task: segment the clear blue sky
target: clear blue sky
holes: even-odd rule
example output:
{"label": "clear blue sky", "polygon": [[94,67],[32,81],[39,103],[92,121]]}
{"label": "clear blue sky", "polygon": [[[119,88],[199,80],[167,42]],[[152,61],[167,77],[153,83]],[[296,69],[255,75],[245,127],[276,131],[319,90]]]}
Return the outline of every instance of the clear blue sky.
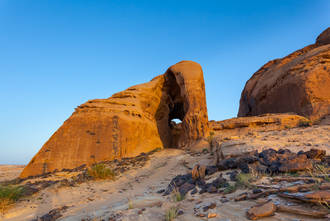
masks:
{"label": "clear blue sky", "polygon": [[160,1],[126,0],[111,1],[31,0],[0,0],[0,143],[0,164],[26,164],[54,132],[71,114],[76,106],[90,99],[110,97],[114,93],[136,84],[145,82],[162,73],[171,65],[183,60],[193,60],[199,62],[203,67],[206,86],[207,102],[210,119],[220,120],[236,116],[238,110],[240,94],[246,82],[253,73],[269,60],[281,57],[314,42],[318,34],[330,25],[330,0],[296,0],[228,1],[187,0]]}

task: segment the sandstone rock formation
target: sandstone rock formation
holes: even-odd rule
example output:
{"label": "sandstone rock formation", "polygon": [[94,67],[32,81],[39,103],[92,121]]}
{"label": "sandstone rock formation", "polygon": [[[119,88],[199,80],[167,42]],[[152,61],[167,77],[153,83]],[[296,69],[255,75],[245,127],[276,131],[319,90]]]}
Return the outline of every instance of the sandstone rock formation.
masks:
{"label": "sandstone rock formation", "polygon": [[281,59],[276,59],[267,63],[252,76],[246,84],[241,96],[238,117],[259,115],[266,113],[278,113],[293,112],[303,116],[308,117],[312,120],[318,120],[325,116],[330,114],[330,30],[328,27],[317,39],[316,43],[299,50]]}
{"label": "sandstone rock formation", "polygon": [[235,137],[245,135],[249,133],[254,133],[258,131],[266,131],[281,130],[294,127],[305,126],[310,123],[308,119],[304,117],[298,115],[287,113],[282,113],[278,114],[265,114],[256,116],[246,117],[241,117],[229,119],[221,121],[210,121],[209,126],[210,130],[215,132],[215,137],[219,138],[220,140],[226,138],[233,136]]}
{"label": "sandstone rock formation", "polygon": [[[156,77],[149,82],[131,87],[108,98],[91,100],[79,106],[72,115],[50,138],[33,158],[20,175],[21,178],[32,176],[64,169],[72,169],[84,164],[89,165],[98,162],[111,160],[126,157],[136,156],[142,152],[147,152],[157,148],[170,147],[183,147],[191,144],[206,136],[208,131],[208,119],[205,94],[205,88],[202,69],[199,64],[191,61],[182,61],[170,67],[165,74]],[[177,125],[171,120],[179,119],[183,122]]]}
{"label": "sandstone rock formation", "polygon": [[221,121],[210,121],[210,129],[217,131],[229,129],[247,128],[251,128],[255,130],[260,127],[264,130],[270,126],[270,130],[277,130],[284,129],[287,127],[296,127],[300,124],[309,120],[304,117],[298,115],[287,113],[283,114],[265,114],[257,116],[247,117],[241,117],[229,119]]}
{"label": "sandstone rock formation", "polygon": [[318,36],[316,42],[317,45],[323,45],[330,44],[330,27],[329,27]]}

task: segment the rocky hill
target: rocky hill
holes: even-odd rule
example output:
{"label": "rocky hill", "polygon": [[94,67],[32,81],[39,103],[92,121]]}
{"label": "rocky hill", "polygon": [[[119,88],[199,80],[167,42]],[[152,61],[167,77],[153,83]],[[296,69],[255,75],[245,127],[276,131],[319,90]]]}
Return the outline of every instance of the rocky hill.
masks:
{"label": "rocky hill", "polygon": [[269,62],[259,69],[247,82],[241,96],[238,117],[253,116],[268,113],[281,113],[292,112],[309,118],[312,120],[318,120],[330,113],[330,28],[329,28],[319,35],[315,43],[297,51],[281,59],[276,59]]}

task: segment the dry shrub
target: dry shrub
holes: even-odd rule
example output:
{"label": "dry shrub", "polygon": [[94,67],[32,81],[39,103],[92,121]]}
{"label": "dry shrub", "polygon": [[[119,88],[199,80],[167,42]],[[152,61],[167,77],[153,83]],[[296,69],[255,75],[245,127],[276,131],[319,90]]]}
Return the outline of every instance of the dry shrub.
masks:
{"label": "dry shrub", "polygon": [[116,175],[114,171],[106,166],[105,164],[101,163],[100,163],[92,166],[88,171],[88,175],[94,178],[95,179],[109,179],[114,180]]}

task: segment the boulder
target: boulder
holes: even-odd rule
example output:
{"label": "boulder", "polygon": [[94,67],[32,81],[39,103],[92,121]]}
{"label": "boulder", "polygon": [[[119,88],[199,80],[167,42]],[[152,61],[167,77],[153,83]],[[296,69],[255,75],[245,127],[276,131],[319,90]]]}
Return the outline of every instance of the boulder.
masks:
{"label": "boulder", "polygon": [[304,196],[308,199],[313,201],[316,202],[321,202],[319,203],[325,202],[329,203],[330,201],[330,191],[326,190],[322,191],[317,191],[305,194]]}
{"label": "boulder", "polygon": [[249,154],[255,150],[255,148],[256,147],[247,145],[245,142],[239,141],[235,141],[229,141],[221,143],[218,147],[222,153],[222,155],[221,156],[226,159],[227,158],[234,157],[238,157]]}
{"label": "boulder", "polygon": [[189,191],[195,188],[195,185],[187,182],[188,183],[185,183],[181,186],[179,188],[179,193],[182,195],[180,196],[185,196]]}
{"label": "boulder", "polygon": [[206,166],[202,165],[197,165],[199,164],[195,165],[193,169],[192,170],[192,179],[195,180],[199,179],[203,180],[205,178],[206,172]]}
{"label": "boulder", "polygon": [[317,159],[321,160],[322,159],[326,156],[326,152],[325,150],[317,149],[312,149],[304,153],[307,157],[307,158],[312,159]]}
{"label": "boulder", "polygon": [[[157,148],[172,147],[183,147],[191,145],[208,135],[208,118],[205,94],[205,88],[202,69],[199,64],[191,61],[182,61],[172,66],[162,75],[156,77],[149,82],[131,87],[108,98],[91,100],[77,107],[74,112],[43,146],[21,173],[20,178],[38,175],[58,170],[75,168],[84,164],[88,166],[98,162],[108,161],[125,157],[134,157],[143,152],[147,152]],[[177,125],[172,119],[179,119],[183,122]]]}
{"label": "boulder", "polygon": [[252,207],[247,211],[247,217],[251,220],[256,220],[261,218],[270,216],[274,215],[274,214],[276,210],[276,205],[272,202],[270,201],[264,204],[260,204]]}
{"label": "boulder", "polygon": [[315,44],[307,46],[281,59],[277,59],[269,62],[256,72],[247,82],[241,95],[240,104],[238,115],[239,117],[260,115],[266,113],[281,113],[292,112],[309,118],[314,121],[322,118],[330,113],[330,36],[328,27],[317,39]]}
{"label": "boulder", "polygon": [[[259,153],[256,151],[249,152],[240,156],[232,157],[221,160],[218,161],[216,165],[219,171],[231,169],[240,169],[244,173],[250,173],[250,167],[255,170],[261,173],[268,173],[272,174],[277,173],[288,173],[308,170],[313,168],[313,159],[320,161],[320,156],[323,161],[325,158],[325,152],[321,150],[317,149],[312,149],[311,151],[296,153],[292,152],[287,149],[281,149],[277,151],[273,149],[266,149]],[[235,176],[233,173],[233,180]]]}
{"label": "boulder", "polygon": [[291,154],[293,155],[286,157],[285,155],[284,157],[279,159],[280,164],[279,169],[278,167],[279,172],[294,172],[308,170],[313,168],[312,162],[309,160],[308,160],[306,155],[299,155]]}
{"label": "boulder", "polygon": [[322,204],[322,203],[326,204],[326,205],[330,203],[330,191],[328,190],[318,190],[309,192],[305,193],[290,193],[286,192],[280,193],[277,195],[283,198],[291,199],[309,203]]}
{"label": "boulder", "polygon": [[284,172],[284,173],[302,171],[310,169],[313,167],[311,160],[307,158],[306,154],[297,154],[290,151],[281,149],[277,151],[273,149],[269,149],[262,151],[259,155],[259,162],[264,165],[268,167],[267,171],[271,173]]}

